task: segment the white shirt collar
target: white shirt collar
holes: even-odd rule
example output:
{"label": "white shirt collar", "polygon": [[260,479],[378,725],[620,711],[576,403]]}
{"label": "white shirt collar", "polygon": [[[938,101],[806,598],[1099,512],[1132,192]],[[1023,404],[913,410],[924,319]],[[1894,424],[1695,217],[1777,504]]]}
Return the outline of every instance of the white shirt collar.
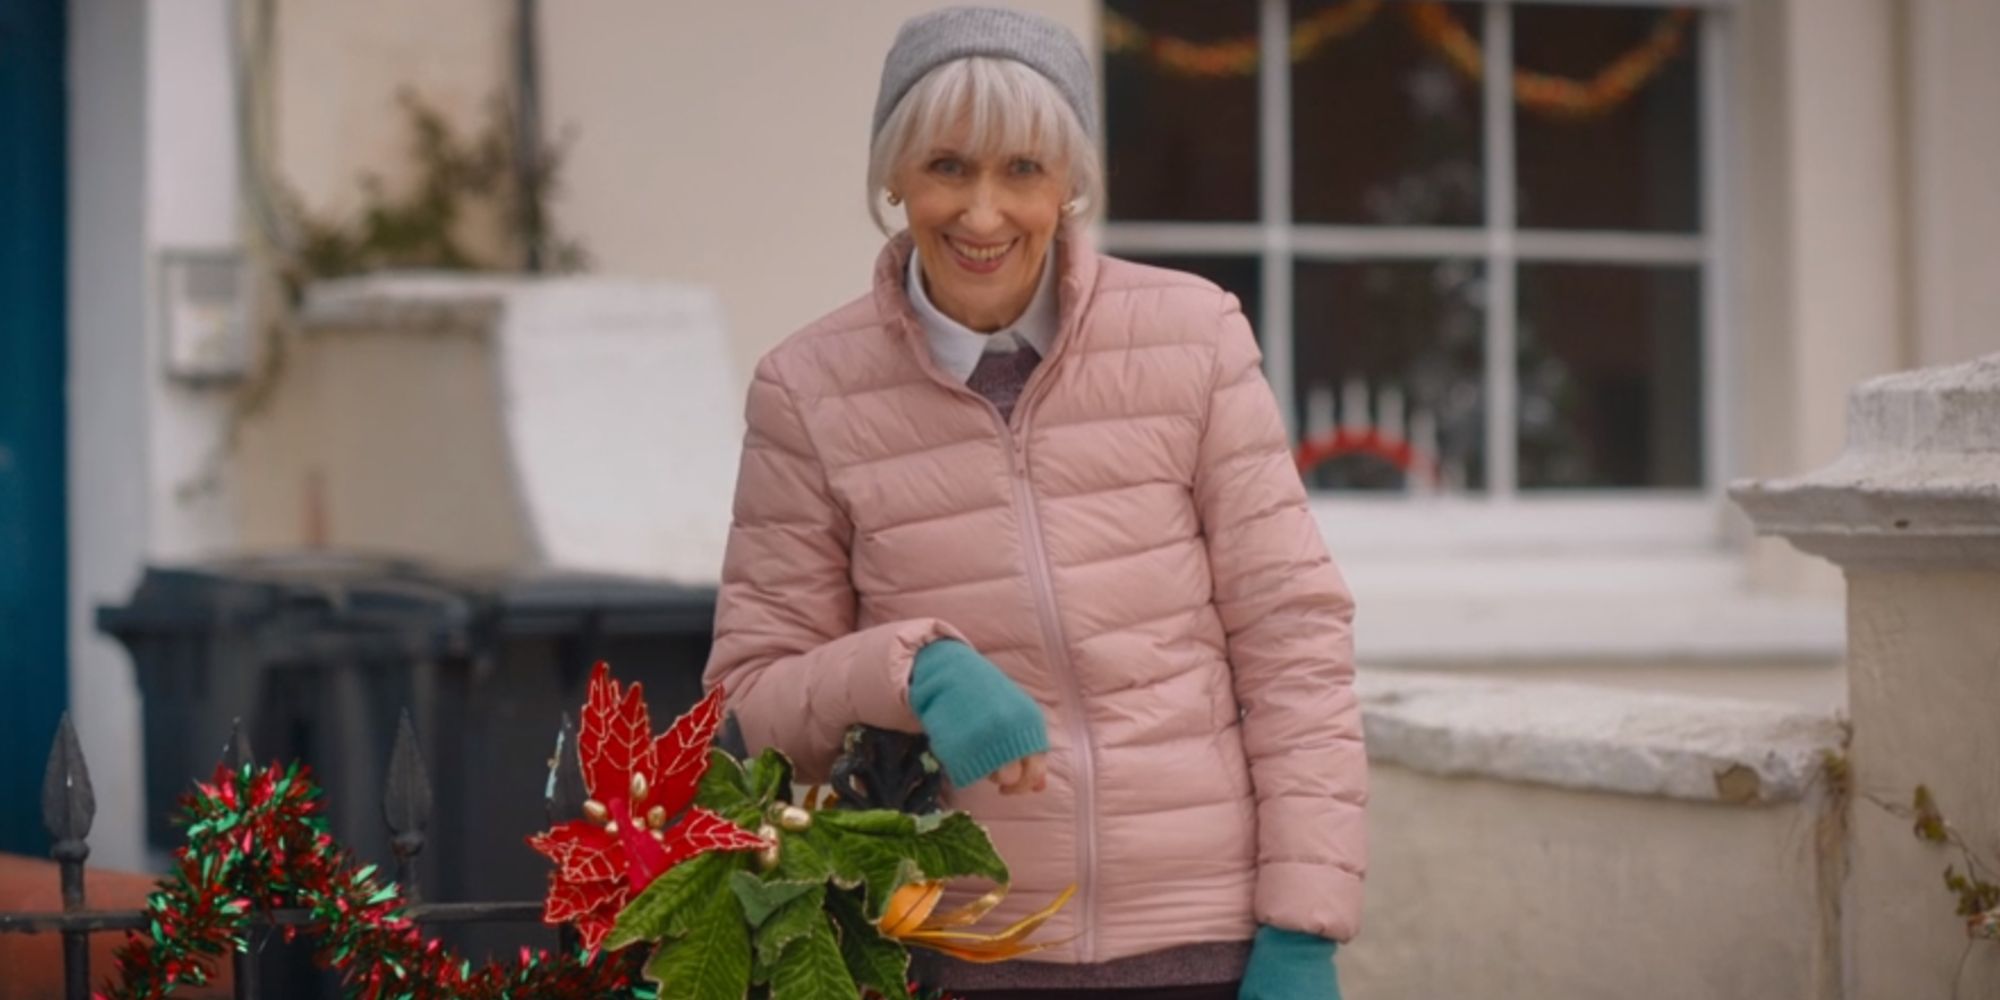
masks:
{"label": "white shirt collar", "polygon": [[1005,352],[1015,349],[1014,336],[1046,358],[1051,353],[1058,327],[1058,309],[1054,288],[1056,248],[1052,246],[1045,258],[1041,276],[1033,297],[1021,316],[1010,326],[990,334],[974,331],[943,314],[931,301],[925,292],[917,252],[912,249],[906,281],[906,291],[926,336],[934,362],[945,372],[960,382],[968,381],[984,352]]}

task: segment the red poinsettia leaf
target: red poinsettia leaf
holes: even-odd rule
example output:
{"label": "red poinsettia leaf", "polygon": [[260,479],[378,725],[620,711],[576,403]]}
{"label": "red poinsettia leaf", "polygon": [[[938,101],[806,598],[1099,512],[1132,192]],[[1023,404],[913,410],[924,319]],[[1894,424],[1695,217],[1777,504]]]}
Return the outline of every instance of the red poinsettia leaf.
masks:
{"label": "red poinsettia leaf", "polygon": [[556,826],[546,831],[532,835],[528,839],[529,845],[555,862],[561,863],[581,848],[602,849],[614,840],[603,828],[583,821],[570,821]]}
{"label": "red poinsettia leaf", "polygon": [[625,878],[626,859],[619,839],[602,828],[582,821],[571,821],[546,832],[529,837],[530,845],[555,862],[562,877],[569,880],[587,882]]}
{"label": "red poinsettia leaf", "polygon": [[717,687],[696,706],[677,719],[671,728],[660,736],[654,745],[653,758],[656,771],[648,776],[654,791],[648,795],[648,804],[662,804],[669,814],[678,813],[692,803],[699,784],[709,764],[709,747],[722,718],[724,691]]}
{"label": "red poinsettia leaf", "polygon": [[[708,766],[710,744],[722,718],[723,692],[714,691],[655,740],[639,684],[626,688],[610,677],[608,666],[600,662],[592,674],[577,747],[588,792],[609,814],[596,813],[612,826],[577,819],[528,839],[533,847],[556,863],[544,916],[549,923],[572,923],[593,952],[616,922],[617,914],[631,895],[680,862],[709,851],[757,850],[767,846],[762,838],[713,813],[691,806],[698,786]],[[681,818],[666,831],[650,831],[644,818],[656,807]],[[632,801],[632,791],[639,776],[645,778],[642,801]]]}
{"label": "red poinsettia leaf", "polygon": [[604,939],[615,926],[618,912],[615,908],[608,911],[599,909],[579,917],[575,923],[581,942],[588,953],[595,954]]}
{"label": "red poinsettia leaf", "polygon": [[700,854],[715,851],[759,850],[766,846],[762,837],[708,810],[697,807],[689,810],[682,819],[665,832],[668,868]]}
{"label": "red poinsettia leaf", "polygon": [[610,907],[615,912],[623,907],[629,893],[623,882],[597,883],[575,883],[552,876],[550,891],[545,905],[544,922],[551,924],[566,923],[598,910]]}
{"label": "red poinsettia leaf", "polygon": [[614,849],[601,852],[574,855],[561,869],[564,879],[584,884],[617,882],[624,880],[626,866],[622,855]]}
{"label": "red poinsettia leaf", "polygon": [[612,799],[626,799],[632,773],[636,770],[651,778],[655,770],[653,740],[649,717],[641,686],[635,683],[626,688],[610,677],[608,664],[599,662],[593,670],[578,738],[579,762],[590,798],[609,804]]}

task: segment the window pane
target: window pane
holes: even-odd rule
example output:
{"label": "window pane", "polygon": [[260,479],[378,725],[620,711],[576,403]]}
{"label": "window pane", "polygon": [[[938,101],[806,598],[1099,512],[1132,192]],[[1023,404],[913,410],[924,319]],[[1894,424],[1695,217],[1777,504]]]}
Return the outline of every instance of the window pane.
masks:
{"label": "window pane", "polygon": [[1700,278],[1695,268],[1584,265],[1523,265],[1519,272],[1518,388],[1519,480],[1522,489],[1614,487],[1698,488],[1701,484]]}
{"label": "window pane", "polygon": [[[1698,230],[1700,142],[1697,100],[1697,24],[1691,12],[1671,13],[1658,8],[1526,5],[1513,8],[1516,67],[1595,86],[1558,92],[1540,100],[1526,97],[1517,83],[1518,224],[1527,228],[1569,228],[1691,232]],[[1621,72],[1637,73],[1637,87],[1620,97],[1617,75]]]}
{"label": "window pane", "polygon": [[[1445,490],[1484,490],[1484,265],[1476,260],[1452,259],[1432,262],[1309,262],[1296,265],[1295,410],[1304,445],[1323,438],[1332,427],[1373,428],[1382,443],[1411,442],[1420,453],[1435,457]],[[1365,448],[1320,464],[1306,475],[1310,488],[1401,490],[1409,477],[1388,457]]]}
{"label": "window pane", "polygon": [[1159,256],[1155,257],[1127,257],[1136,262],[1192,273],[1212,281],[1239,299],[1246,316],[1261,343],[1264,337],[1261,321],[1261,259],[1254,257]]}
{"label": "window pane", "polygon": [[[1413,26],[1400,3],[1383,5],[1351,35],[1337,35],[1352,24],[1342,16],[1367,6],[1348,0],[1289,0],[1295,48],[1300,57],[1292,66],[1293,217],[1300,222],[1410,226],[1482,224],[1484,207],[1482,162],[1484,137],[1480,83],[1453,69]],[[1444,6],[1475,41],[1480,38],[1481,5],[1455,2]]]}
{"label": "window pane", "polygon": [[1251,2],[1218,3],[1211,0],[1108,0],[1104,12],[1108,216],[1115,220],[1180,221],[1255,221],[1259,215],[1256,52],[1258,4]]}

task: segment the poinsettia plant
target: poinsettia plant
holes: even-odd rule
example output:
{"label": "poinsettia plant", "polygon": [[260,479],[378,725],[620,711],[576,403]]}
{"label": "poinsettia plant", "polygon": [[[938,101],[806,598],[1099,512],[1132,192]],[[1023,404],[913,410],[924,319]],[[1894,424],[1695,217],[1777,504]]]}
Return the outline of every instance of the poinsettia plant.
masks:
{"label": "poinsettia plant", "polygon": [[[858,997],[911,1000],[909,944],[976,961],[999,961],[1044,948],[1025,940],[1067,901],[1067,893],[1036,914],[994,935],[967,930],[1004,897],[1009,873],[984,829],[963,813],[844,809],[815,795],[795,805],[790,761],[773,749],[745,762],[709,746],[722,717],[722,692],[717,690],[655,738],[639,684],[622,687],[600,663],[593,673],[576,747],[588,796],[583,816],[529,839],[554,864],[544,918],[551,924],[572,923],[591,951],[649,945],[645,975],[659,984],[660,1000],[854,1000]],[[996,886],[986,897],[942,915],[935,914],[946,879],[979,878]]]}

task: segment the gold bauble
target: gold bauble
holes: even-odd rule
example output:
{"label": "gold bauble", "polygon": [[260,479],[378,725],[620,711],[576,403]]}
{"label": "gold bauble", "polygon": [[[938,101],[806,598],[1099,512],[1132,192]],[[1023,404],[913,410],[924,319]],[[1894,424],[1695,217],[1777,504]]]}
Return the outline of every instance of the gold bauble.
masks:
{"label": "gold bauble", "polygon": [[759,826],[758,835],[766,841],[765,846],[758,851],[757,860],[760,870],[768,872],[777,866],[780,860],[781,843],[779,830],[767,823]]}

